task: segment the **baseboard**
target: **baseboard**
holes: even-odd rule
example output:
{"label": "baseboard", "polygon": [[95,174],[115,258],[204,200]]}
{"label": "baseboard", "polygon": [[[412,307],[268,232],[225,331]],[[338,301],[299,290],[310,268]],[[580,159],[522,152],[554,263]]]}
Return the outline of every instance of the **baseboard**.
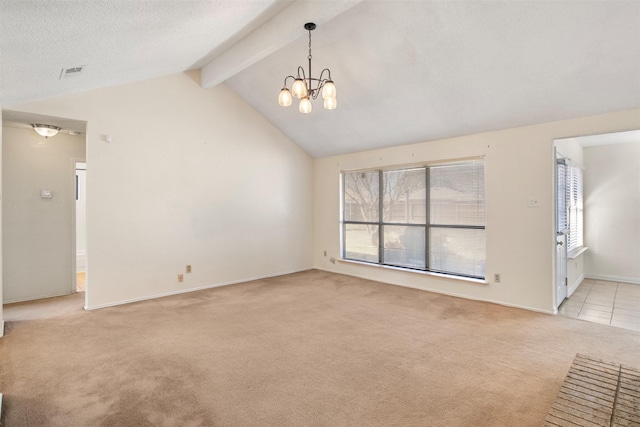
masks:
{"label": "baseboard", "polygon": [[640,278],[633,278],[617,276],[606,275],[594,274],[585,274],[585,278],[589,279],[609,281],[618,282],[630,283],[635,284],[640,284]]}
{"label": "baseboard", "polygon": [[551,315],[556,314],[555,310],[544,310],[532,307],[513,304],[498,301],[449,292],[442,291],[440,290],[428,289],[421,287],[409,285],[397,282],[389,282],[373,279],[363,276],[358,276],[341,272],[338,272],[331,270],[318,267],[314,267],[318,270],[360,278],[386,284],[425,291],[470,300],[490,303],[503,306],[514,308]]}
{"label": "baseboard", "polygon": [[20,298],[16,299],[5,300],[4,299],[3,304],[9,304],[29,301],[43,299],[56,297],[70,295],[74,293],[72,292],[67,292],[65,293],[51,294],[41,295],[33,297]]}
{"label": "baseboard", "polygon": [[253,277],[207,285],[197,287],[157,294],[136,298],[118,301],[110,303],[92,306],[85,305],[84,310],[93,310],[111,307],[137,302],[170,296],[209,289],[219,287],[225,286],[269,278],[311,270],[312,267],[262,276]]}
{"label": "baseboard", "polygon": [[583,274],[578,277],[578,278],[572,285],[568,287],[567,293],[567,297],[570,297],[577,288],[585,278],[585,275]]}

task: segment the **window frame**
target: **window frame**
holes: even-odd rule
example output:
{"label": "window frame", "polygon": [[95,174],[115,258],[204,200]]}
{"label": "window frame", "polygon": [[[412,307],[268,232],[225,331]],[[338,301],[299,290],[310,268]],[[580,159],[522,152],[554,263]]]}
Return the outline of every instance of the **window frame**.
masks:
{"label": "window frame", "polygon": [[[484,176],[485,161],[481,158],[475,158],[452,162],[421,165],[409,165],[384,168],[367,169],[344,171],[340,172],[340,202],[341,210],[340,214],[341,230],[341,260],[359,262],[377,266],[390,267],[402,270],[435,273],[457,278],[486,280],[486,269],[483,275],[474,275],[455,272],[443,271],[431,268],[430,262],[432,229],[451,229],[484,230],[485,234],[484,260],[486,263],[486,217],[481,225],[449,224],[431,223],[431,209],[432,203],[430,191],[431,179],[431,169],[443,166],[451,166],[481,162]],[[384,214],[384,172],[405,171],[414,169],[425,169],[425,223],[417,223],[385,221]],[[345,175],[351,173],[370,173],[375,171],[378,175],[378,221],[362,221],[346,219],[345,211],[347,206],[346,197],[346,180]],[[420,228],[424,230],[424,267],[414,267],[385,261],[385,236],[384,231],[385,227],[391,227],[395,226]],[[361,225],[377,227],[378,255],[378,261],[371,261],[347,256],[347,228],[349,224],[356,225]],[[483,178],[483,203],[482,208],[486,213],[486,182]]]}

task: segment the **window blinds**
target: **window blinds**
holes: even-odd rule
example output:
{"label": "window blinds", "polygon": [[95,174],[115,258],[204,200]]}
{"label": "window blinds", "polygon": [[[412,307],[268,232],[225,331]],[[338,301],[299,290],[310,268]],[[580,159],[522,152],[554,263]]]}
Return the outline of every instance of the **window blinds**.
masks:
{"label": "window blinds", "polygon": [[568,218],[567,223],[569,232],[567,236],[567,249],[569,252],[583,246],[583,172],[581,168],[569,164],[566,168],[566,198],[567,214]]}

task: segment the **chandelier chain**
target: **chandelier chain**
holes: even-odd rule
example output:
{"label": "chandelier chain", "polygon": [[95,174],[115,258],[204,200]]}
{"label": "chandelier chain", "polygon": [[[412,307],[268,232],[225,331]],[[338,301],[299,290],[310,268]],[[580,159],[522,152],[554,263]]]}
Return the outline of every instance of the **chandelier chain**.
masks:
{"label": "chandelier chain", "polygon": [[310,60],[312,59],[311,48],[311,30],[309,30],[309,52],[308,59]]}

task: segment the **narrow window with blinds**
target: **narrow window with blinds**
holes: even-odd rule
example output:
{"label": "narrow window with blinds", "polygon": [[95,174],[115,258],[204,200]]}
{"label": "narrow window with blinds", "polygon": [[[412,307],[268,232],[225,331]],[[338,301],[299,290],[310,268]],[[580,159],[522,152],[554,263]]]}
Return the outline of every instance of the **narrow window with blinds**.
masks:
{"label": "narrow window with blinds", "polygon": [[581,168],[573,165],[566,165],[566,176],[565,180],[566,188],[567,227],[568,228],[567,241],[567,251],[570,252],[584,246],[583,237],[583,172]]}
{"label": "narrow window with blinds", "polygon": [[343,172],[342,177],[342,255],[344,259],[416,270],[429,271],[459,276],[484,279],[486,251],[484,162],[478,160],[448,164],[408,168]]}

